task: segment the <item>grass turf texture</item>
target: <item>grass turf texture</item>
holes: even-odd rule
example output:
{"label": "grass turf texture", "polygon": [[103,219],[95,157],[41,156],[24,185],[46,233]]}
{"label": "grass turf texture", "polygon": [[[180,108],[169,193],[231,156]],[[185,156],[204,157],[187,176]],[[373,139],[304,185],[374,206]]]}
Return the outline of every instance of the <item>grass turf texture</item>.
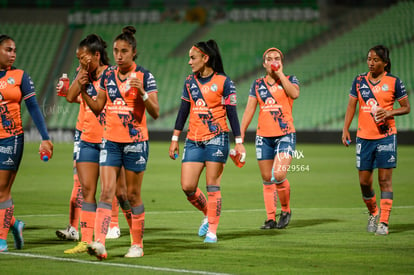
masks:
{"label": "grass turf texture", "polygon": [[[131,244],[127,224],[121,212],[119,216],[122,234],[120,239],[107,240],[108,259],[101,262],[87,254],[75,255],[62,254],[64,250],[72,247],[77,243],[57,240],[55,230],[65,228],[68,222],[68,206],[72,183],[72,144],[56,144],[53,159],[46,163],[40,161],[37,151],[38,144],[26,143],[22,164],[12,190],[16,218],[21,219],[27,224],[24,231],[25,245],[23,250],[14,250],[12,234],[8,236],[9,253],[0,254],[0,274],[86,274],[92,272],[99,274],[115,274],[121,272],[147,274],[167,274],[176,273],[205,274],[228,273],[232,274],[307,273],[378,274],[414,274],[414,213],[412,173],[414,146],[399,146],[398,157],[398,167],[393,174],[394,202],[390,222],[390,234],[385,237],[366,232],[367,211],[361,197],[355,165],[355,145],[349,148],[339,145],[297,145],[297,151],[302,153],[301,159],[295,159],[293,163],[310,171],[291,171],[288,175],[291,186],[292,221],[286,230],[259,230],[266,217],[262,195],[262,184],[255,156],[253,143],[246,145],[248,155],[246,165],[239,169],[229,160],[222,179],[222,189],[223,202],[217,244],[206,244],[196,235],[202,216],[189,204],[180,188],[180,161],[168,159],[168,143],[152,142],[150,146],[150,159],[144,179],[143,192],[146,214],[144,242],[145,257],[137,259],[122,258]],[[374,186],[378,199],[380,194],[376,171],[374,177]],[[202,177],[199,187],[205,191],[205,181]]]}

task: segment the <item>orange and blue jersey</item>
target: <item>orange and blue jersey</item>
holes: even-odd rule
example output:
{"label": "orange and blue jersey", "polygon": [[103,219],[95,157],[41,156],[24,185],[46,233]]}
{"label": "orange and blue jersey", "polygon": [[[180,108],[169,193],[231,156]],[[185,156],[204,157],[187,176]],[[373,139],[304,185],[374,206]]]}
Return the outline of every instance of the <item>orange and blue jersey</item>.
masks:
{"label": "orange and blue jersey", "polygon": [[23,130],[21,116],[21,101],[24,100],[33,119],[41,135],[43,140],[49,139],[45,123],[36,100],[35,88],[32,80],[29,75],[22,70],[13,68],[4,71],[0,71],[0,139],[23,134]]}
{"label": "orange and blue jersey", "polygon": [[[288,96],[285,91],[279,80],[272,85],[269,85],[268,80],[268,76],[259,78],[254,81],[250,89],[249,96],[253,97],[258,101],[259,107],[259,113],[257,130],[256,135],[264,137],[272,137],[281,136],[295,132],[292,113],[293,99]],[[286,76],[292,84],[299,86],[299,82],[295,76]]]}
{"label": "orange and blue jersey", "polygon": [[394,118],[390,118],[385,121],[388,126],[388,132],[381,134],[371,113],[372,106],[379,106],[386,110],[392,110],[395,100],[400,101],[408,96],[403,82],[397,77],[387,72],[378,83],[374,84],[369,81],[370,72],[356,76],[350,90],[350,96],[358,99],[359,106],[358,123],[357,136],[366,139],[380,139],[392,134],[396,134],[397,131]]}
{"label": "orange and blue jersey", "polygon": [[210,77],[206,78],[200,78],[196,75],[192,74],[188,76],[184,84],[183,93],[181,99],[190,103],[190,112],[189,127],[187,135],[187,138],[194,141],[205,141],[209,140],[223,132],[229,132],[226,116],[226,105],[236,105],[236,90],[234,85],[230,78],[223,74],[215,73]]}
{"label": "orange and blue jersey", "polygon": [[[103,137],[107,140],[115,142],[124,143],[139,142],[148,140],[148,132],[146,120],[145,107],[144,103],[141,97],[138,93],[131,93],[127,92],[127,79],[121,80],[118,75],[119,71],[118,67],[113,66],[102,75],[99,90],[106,92],[107,100],[105,114],[105,123]],[[133,70],[136,74],[137,78],[142,81],[144,90],[149,94],[158,92],[155,78],[149,71],[142,67],[135,64]]]}
{"label": "orange and blue jersey", "polygon": [[[80,105],[80,109],[79,113],[80,113],[82,121],[81,126],[81,140],[92,143],[100,143],[102,139],[103,133],[103,126],[105,122],[105,113],[104,109],[97,117],[89,107],[85,101],[81,98]],[[86,91],[91,98],[96,98],[99,88],[100,83],[102,76],[108,70],[108,66],[99,78],[86,85]]]}

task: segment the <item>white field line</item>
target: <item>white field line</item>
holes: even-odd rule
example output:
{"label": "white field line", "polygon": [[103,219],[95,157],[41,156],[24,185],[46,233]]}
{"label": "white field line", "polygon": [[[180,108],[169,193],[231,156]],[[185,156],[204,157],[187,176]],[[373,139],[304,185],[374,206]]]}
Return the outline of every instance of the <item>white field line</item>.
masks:
{"label": "white field line", "polygon": [[204,271],[194,270],[180,269],[168,268],[149,266],[137,265],[117,263],[110,263],[102,261],[90,261],[75,259],[54,257],[50,256],[25,253],[3,252],[0,255],[7,255],[30,258],[42,259],[54,261],[67,262],[71,262],[83,264],[96,265],[106,266],[127,268],[131,269],[140,269],[156,271],[170,272],[191,274],[214,275],[231,275],[226,273],[219,273]]}

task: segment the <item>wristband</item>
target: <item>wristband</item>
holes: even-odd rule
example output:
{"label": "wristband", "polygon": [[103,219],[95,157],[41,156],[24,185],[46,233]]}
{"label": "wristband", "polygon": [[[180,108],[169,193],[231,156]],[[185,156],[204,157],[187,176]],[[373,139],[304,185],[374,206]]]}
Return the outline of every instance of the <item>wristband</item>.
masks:
{"label": "wristband", "polygon": [[149,97],[147,93],[146,92],[143,96],[142,94],[142,99],[144,102],[149,99],[147,98]]}
{"label": "wristband", "polygon": [[240,138],[235,138],[235,143],[238,144],[242,144],[243,143],[242,138],[238,137]]}
{"label": "wristband", "polygon": [[180,139],[178,138],[180,137],[173,135],[171,139],[173,141],[177,141]]}

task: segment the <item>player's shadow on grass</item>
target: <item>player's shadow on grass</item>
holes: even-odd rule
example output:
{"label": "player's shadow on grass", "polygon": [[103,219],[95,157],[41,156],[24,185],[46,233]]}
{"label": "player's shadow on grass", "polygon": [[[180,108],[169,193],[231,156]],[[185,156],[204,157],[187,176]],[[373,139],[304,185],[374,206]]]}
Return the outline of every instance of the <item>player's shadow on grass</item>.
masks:
{"label": "player's shadow on grass", "polygon": [[320,225],[320,224],[335,223],[342,222],[342,220],[336,219],[301,219],[299,220],[295,220],[290,223],[289,227],[306,227]]}
{"label": "player's shadow on grass", "polygon": [[414,231],[414,224],[392,224],[391,222],[389,229],[390,234],[399,233],[401,233],[407,231]]}

